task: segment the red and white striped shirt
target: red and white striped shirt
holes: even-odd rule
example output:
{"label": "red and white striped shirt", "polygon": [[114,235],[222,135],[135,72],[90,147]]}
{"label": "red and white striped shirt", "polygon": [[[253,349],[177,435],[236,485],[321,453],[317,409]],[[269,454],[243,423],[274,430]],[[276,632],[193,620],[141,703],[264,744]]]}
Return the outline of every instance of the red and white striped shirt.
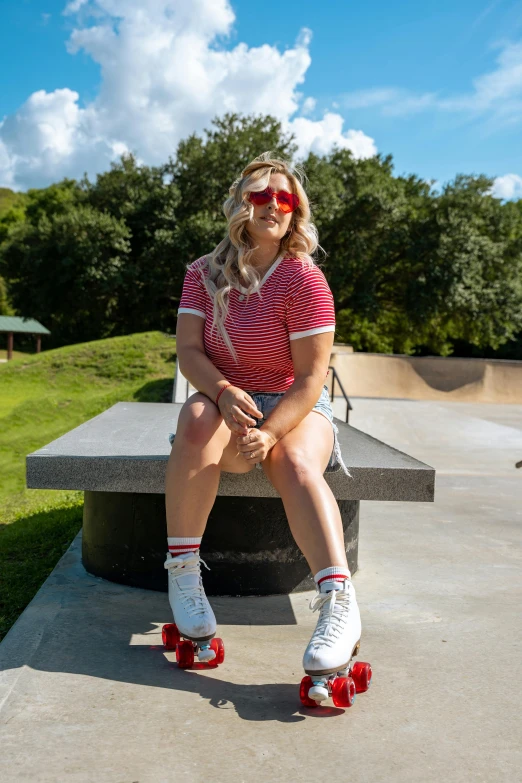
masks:
{"label": "red and white striped shirt", "polygon": [[322,270],[316,265],[309,269],[297,258],[281,255],[267,271],[260,284],[260,291],[250,295],[247,303],[246,288],[240,286],[230,290],[229,310],[225,323],[226,330],[237,354],[238,364],[233,359],[217,328],[211,336],[213,303],[201,279],[201,271],[207,276],[205,257],[197,259],[187,268],[178,313],[192,313],[204,318],[204,346],[206,355],[230,383],[250,393],[262,391],[285,392],[295,380],[289,341],[311,335],[335,330],[335,313],[333,296]]}

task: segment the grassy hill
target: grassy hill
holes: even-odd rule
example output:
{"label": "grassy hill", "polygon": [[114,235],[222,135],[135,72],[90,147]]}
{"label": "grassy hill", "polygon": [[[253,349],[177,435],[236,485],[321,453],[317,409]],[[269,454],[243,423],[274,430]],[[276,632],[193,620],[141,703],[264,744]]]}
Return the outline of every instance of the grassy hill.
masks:
{"label": "grassy hill", "polygon": [[44,581],[81,527],[84,492],[26,489],[25,484],[25,459],[27,455],[120,401],[170,402],[175,364],[175,339],[158,332],[148,332],[69,346],[22,357],[0,365],[0,640]]}

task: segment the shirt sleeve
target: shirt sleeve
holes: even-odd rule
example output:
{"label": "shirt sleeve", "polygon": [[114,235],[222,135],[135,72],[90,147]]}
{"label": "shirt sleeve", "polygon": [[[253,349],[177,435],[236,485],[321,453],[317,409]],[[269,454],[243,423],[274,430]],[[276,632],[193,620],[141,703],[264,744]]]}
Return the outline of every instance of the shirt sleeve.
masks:
{"label": "shirt sleeve", "polygon": [[183,313],[192,313],[206,319],[205,305],[208,295],[202,280],[201,273],[202,264],[197,261],[188,266],[184,280],[183,287],[178,309],[178,314]]}
{"label": "shirt sleeve", "polygon": [[312,269],[303,269],[295,275],[289,285],[286,297],[286,320],[290,340],[324,332],[335,331],[335,312],[333,296],[322,270],[315,265]]}

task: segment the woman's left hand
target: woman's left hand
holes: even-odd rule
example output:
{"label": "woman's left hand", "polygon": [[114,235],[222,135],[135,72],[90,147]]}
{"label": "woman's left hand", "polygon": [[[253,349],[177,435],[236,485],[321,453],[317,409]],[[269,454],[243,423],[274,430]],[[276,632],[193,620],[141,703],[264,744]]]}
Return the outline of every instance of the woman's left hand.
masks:
{"label": "woman's left hand", "polygon": [[272,435],[258,428],[254,427],[249,429],[246,435],[237,437],[237,444],[238,452],[243,455],[246,461],[250,463],[256,463],[261,462],[265,459],[269,452],[276,442]]}

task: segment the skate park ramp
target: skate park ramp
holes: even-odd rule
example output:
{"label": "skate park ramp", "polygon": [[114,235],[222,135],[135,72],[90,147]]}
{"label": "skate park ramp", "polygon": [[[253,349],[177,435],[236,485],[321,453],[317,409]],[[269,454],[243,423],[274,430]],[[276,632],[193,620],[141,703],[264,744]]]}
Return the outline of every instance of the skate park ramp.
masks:
{"label": "skate park ramp", "polygon": [[302,656],[318,617],[308,608],[313,592],[265,598],[211,598],[226,651],[225,663],[215,670],[178,670],[174,654],[161,648],[161,625],[171,620],[166,594],[126,587],[89,576],[80,563],[80,535],[0,645],[0,780],[42,783],[103,783],[225,780],[240,783],[283,780],[310,783],[325,779],[395,783],[465,783],[482,780],[511,783],[520,778],[520,697],[522,584],[520,579],[522,471],[513,466],[522,456],[522,405],[510,405],[353,398],[349,423],[437,468],[435,503],[362,502],[360,518],[359,570],[353,577],[363,625],[359,660],[372,662],[374,676],[370,691],[358,695],[352,708],[302,708],[298,695]]}
{"label": "skate park ramp", "polygon": [[518,404],[522,404],[522,362],[498,360],[446,357],[420,357],[352,352],[334,343],[331,361],[349,398],[356,397],[395,398],[399,399]]}

